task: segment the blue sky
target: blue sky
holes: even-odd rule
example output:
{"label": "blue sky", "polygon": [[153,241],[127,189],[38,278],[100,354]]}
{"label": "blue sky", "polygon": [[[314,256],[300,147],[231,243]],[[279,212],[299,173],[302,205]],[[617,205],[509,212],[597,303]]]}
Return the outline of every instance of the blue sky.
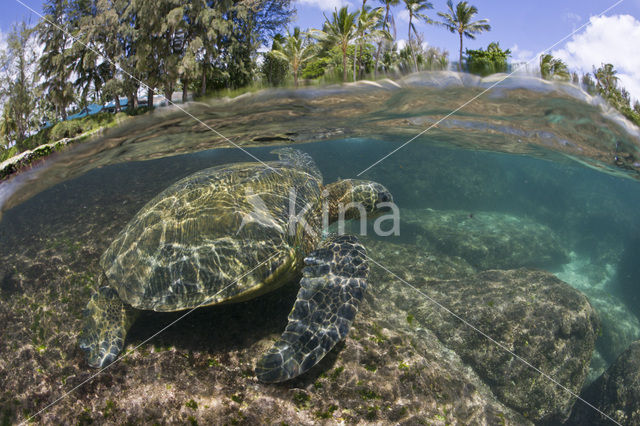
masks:
{"label": "blue sky", "polygon": [[[489,19],[493,31],[479,35],[475,40],[465,40],[465,47],[473,48],[486,47],[491,41],[498,41],[502,47],[512,49],[514,60],[527,60],[533,58],[541,51],[549,48],[581,26],[588,24],[575,35],[555,47],[552,52],[567,61],[570,67],[585,72],[602,62],[612,62],[619,70],[622,84],[630,90],[635,99],[640,97],[640,0],[625,0],[607,13],[605,18],[598,19],[594,17],[614,4],[617,0],[569,0],[503,1],[471,0],[479,11],[478,18]],[[302,28],[320,28],[324,20],[323,12],[329,15],[335,6],[348,5],[353,11],[362,4],[357,0],[295,0],[297,14],[292,26],[296,25]],[[430,45],[446,49],[453,58],[457,57],[458,37],[442,28],[420,24],[417,29],[424,34],[424,40]],[[7,33],[13,23],[26,19],[36,23],[39,18],[15,0],[2,0],[2,6],[0,17],[0,30]],[[394,9],[398,39],[407,39],[407,22],[400,7]],[[433,0],[434,8],[429,15],[437,20],[437,12],[446,9],[446,0]],[[36,10],[42,11],[42,0],[20,0]],[[369,6],[378,6],[379,2],[368,0]]]}
{"label": "blue sky", "polygon": [[[465,40],[465,47],[473,48],[486,47],[491,41],[499,41],[501,47],[528,51],[536,53],[551,46],[588,21],[591,16],[597,15],[615,3],[615,0],[599,0],[583,1],[578,0],[498,1],[473,0],[469,1],[479,9],[477,17],[489,19],[492,28],[490,32],[479,35],[475,40]],[[321,26],[324,19],[321,4],[328,16],[335,5],[348,4],[355,10],[361,3],[356,0],[323,0],[300,0],[298,4],[297,24],[303,28]],[[420,24],[417,29],[424,34],[425,41],[434,46],[445,48],[454,56],[458,50],[458,43],[457,35],[452,34],[442,28]],[[606,15],[628,14],[640,20],[640,0],[625,0]],[[399,15],[403,7],[399,6],[395,9],[398,38],[407,39],[407,22]],[[446,10],[446,0],[434,0],[434,8],[429,14],[433,19],[438,19],[437,12]],[[368,0],[367,4],[376,7],[380,4],[372,0]]]}

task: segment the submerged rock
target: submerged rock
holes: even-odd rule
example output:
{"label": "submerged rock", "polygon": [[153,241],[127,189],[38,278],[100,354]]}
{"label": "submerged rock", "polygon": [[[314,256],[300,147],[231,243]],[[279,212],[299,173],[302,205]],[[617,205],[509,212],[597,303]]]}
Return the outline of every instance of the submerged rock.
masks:
{"label": "submerged rock", "polygon": [[[640,425],[640,341],[636,341],[630,345],[628,349],[620,355],[607,371],[581,393],[581,398],[593,405],[617,422],[623,425]],[[606,425],[613,424],[611,420],[583,402],[577,401],[568,424],[575,425]]]}
{"label": "submerged rock", "polygon": [[[393,272],[416,288],[414,289],[378,267],[372,269],[372,282],[379,283],[371,289],[382,299],[392,300],[395,305],[413,318],[415,322],[435,333],[445,346],[451,349],[487,383],[499,400],[536,423],[562,422],[567,418],[575,399],[572,395],[532,368],[534,366],[577,395],[585,381],[599,328],[597,315],[584,295],[548,273],[523,269],[508,271],[489,271],[453,280],[430,279],[430,273],[422,274],[415,267],[416,257],[408,258],[385,248],[386,245],[373,245],[377,252],[372,252],[371,256],[383,260],[385,265],[393,265]],[[483,335],[442,308],[448,309],[487,335]],[[508,352],[512,352],[531,364],[527,365]],[[432,303],[436,300],[441,306]]]}
{"label": "submerged rock", "polygon": [[415,244],[452,256],[459,256],[478,269],[512,269],[522,267],[551,268],[561,265],[569,261],[568,253],[554,232],[548,227],[525,217],[518,217],[503,213],[489,212],[446,211],[428,209],[403,209],[401,216],[403,223],[402,231],[415,236]]}
{"label": "submerged rock", "polygon": [[104,423],[279,424],[332,424],[340,422],[352,424],[495,424],[528,425],[529,421],[499,401],[488,386],[452,351],[443,346],[433,333],[406,319],[406,313],[373,293],[368,295],[347,339],[314,368],[296,379],[276,385],[259,383],[253,373],[255,362],[280,334],[297,288],[292,286],[246,303],[198,310],[148,343],[137,345],[182,314],[145,314],[133,327],[128,347],[131,352],[95,378],[90,377],[97,372],[88,368],[68,328],[61,336],[62,348],[36,348],[27,344],[17,351],[17,356],[0,362],[0,372],[6,373],[0,381],[5,392],[0,399],[0,406],[9,422],[21,421],[77,385],[81,387],[34,419],[43,423]]}
{"label": "submerged rock", "polygon": [[[441,322],[445,332],[456,333],[461,340],[457,346],[436,327],[428,328],[429,313],[439,310],[419,297],[411,288],[374,266],[368,294],[347,339],[313,369],[294,380],[276,385],[259,384],[253,371],[256,361],[283,331],[298,288],[295,283],[250,302],[198,309],[151,340],[147,340],[185,313],[144,313],[133,326],[125,344],[128,354],[95,378],[76,342],[82,326],[82,311],[98,270],[97,260],[103,248],[76,244],[62,239],[39,252],[33,252],[10,264],[18,266],[11,289],[0,296],[0,320],[5,326],[0,331],[0,418],[19,423],[77,386],[81,386],[33,420],[44,423],[243,423],[333,424],[339,422],[365,424],[532,424],[539,403],[545,412],[560,411],[565,402],[557,389],[549,389],[544,378],[511,360],[508,379],[501,383],[491,378],[500,373],[503,352],[451,318]],[[483,299],[464,293],[486,287],[487,276],[478,282],[475,269],[460,257],[440,255],[415,246],[366,240],[371,257],[392,268],[401,277],[440,301],[444,290],[465,307],[475,308],[460,314],[478,326]],[[556,322],[579,329],[578,313],[582,300],[571,292],[565,299],[554,292],[563,285],[546,285],[529,271],[515,271],[524,275],[517,290],[508,291],[508,284],[518,280],[495,279],[496,289],[501,288],[498,307],[517,310],[525,302],[513,294],[521,291],[530,307],[524,325],[538,319],[551,340]],[[548,341],[535,330],[522,332],[537,352],[532,355],[489,326],[486,331],[529,360],[537,362],[541,352],[550,359],[537,365],[565,385],[574,386],[564,373],[576,365],[560,365],[570,351],[577,365],[584,355],[577,349],[579,335]],[[504,396],[505,392],[536,397],[519,406]],[[522,319],[497,325],[521,333]],[[428,293],[431,283],[459,286]],[[553,306],[565,308],[566,319],[558,318]],[[545,390],[556,405],[535,396]],[[45,262],[61,256],[60,262]],[[537,386],[531,386],[527,380],[536,380]],[[496,272],[507,277],[513,272]],[[520,288],[529,280],[527,290]]]}

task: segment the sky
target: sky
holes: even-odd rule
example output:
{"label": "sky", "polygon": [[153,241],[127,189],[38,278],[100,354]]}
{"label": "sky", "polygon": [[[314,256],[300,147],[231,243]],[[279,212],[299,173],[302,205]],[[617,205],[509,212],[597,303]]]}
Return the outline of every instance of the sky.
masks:
{"label": "sky", "polygon": [[[623,0],[599,18],[600,13],[616,4],[618,0],[558,0],[516,1],[473,0],[469,1],[479,9],[478,19],[488,19],[492,27],[490,32],[481,34],[474,40],[465,39],[465,48],[485,48],[490,42],[497,41],[503,49],[509,48],[512,52],[512,62],[531,62],[531,68],[535,68],[539,54],[548,51],[566,61],[570,68],[582,72],[592,71],[592,67],[608,62],[613,63],[619,73],[620,83],[631,92],[633,98],[640,99],[640,0]],[[291,27],[300,26],[303,30],[309,28],[321,28],[325,12],[329,17],[333,8],[348,5],[352,11],[361,6],[360,0],[294,0],[297,13]],[[458,54],[458,37],[443,28],[419,23],[417,27],[428,45],[446,49],[455,60]],[[16,0],[0,0],[2,12],[0,16],[0,32],[7,33],[13,24],[24,19],[37,22],[38,16],[31,12]],[[408,23],[403,8],[399,6],[394,9],[397,39],[406,40]],[[446,10],[446,0],[431,0],[435,7],[427,14],[433,19],[438,19],[437,12]],[[42,0],[19,0],[39,12],[42,10]],[[380,5],[379,0],[367,0],[367,5],[376,7]]]}

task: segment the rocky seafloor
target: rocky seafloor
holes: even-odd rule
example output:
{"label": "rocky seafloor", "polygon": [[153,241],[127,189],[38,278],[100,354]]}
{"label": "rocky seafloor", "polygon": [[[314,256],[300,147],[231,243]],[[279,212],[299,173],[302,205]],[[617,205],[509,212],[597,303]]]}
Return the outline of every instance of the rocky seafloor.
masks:
{"label": "rocky seafloor", "polygon": [[[585,294],[538,267],[567,262],[570,256],[551,230],[527,219],[488,213],[413,211],[406,216],[416,240],[399,242],[365,239],[372,265],[369,291],[348,337],[307,373],[283,384],[267,385],[256,381],[253,372],[254,363],[281,333],[297,291],[296,282],[250,302],[196,310],[158,335],[153,335],[179,318],[181,314],[144,313],[133,326],[127,339],[127,353],[101,374],[87,366],[77,344],[83,309],[96,281],[98,258],[118,229],[118,220],[104,220],[137,211],[133,204],[124,213],[116,207],[88,210],[82,221],[67,221],[67,227],[44,227],[19,241],[7,236],[0,275],[0,422],[9,424],[24,421],[52,403],[32,421],[57,424],[121,423],[270,424],[366,423],[379,424],[585,424],[583,419],[602,420],[598,413],[574,398],[578,394],[623,424],[632,424],[639,417],[637,343],[629,346],[634,336],[633,321],[607,320]],[[603,341],[628,348],[603,375],[586,387],[591,361]],[[619,356],[609,352],[601,359]],[[439,241],[434,235],[448,235]],[[615,328],[620,321],[626,329]]]}

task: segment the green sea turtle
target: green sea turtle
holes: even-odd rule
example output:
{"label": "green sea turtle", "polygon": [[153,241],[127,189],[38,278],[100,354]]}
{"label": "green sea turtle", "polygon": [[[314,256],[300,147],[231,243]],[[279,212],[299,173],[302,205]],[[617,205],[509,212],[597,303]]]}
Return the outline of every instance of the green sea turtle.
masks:
{"label": "green sea turtle", "polygon": [[263,382],[279,382],[295,377],[311,368],[347,334],[367,286],[368,265],[365,249],[354,236],[344,235],[323,236],[324,225],[336,220],[342,214],[349,218],[378,214],[392,202],[392,196],[384,186],[375,182],[345,179],[323,187],[321,174],[310,155],[291,148],[274,150],[280,160],[268,163],[244,163],[219,166],[197,172],[175,183],[147,203],[123,229],[100,259],[99,289],[93,294],[85,311],[85,326],[78,344],[86,351],[89,365],[102,368],[114,361],[123,347],[126,334],[137,310],[176,311],[223,303],[244,301],[273,290],[302,275],[299,292],[284,332],[274,346],[262,356],[256,367],[256,376]]}

